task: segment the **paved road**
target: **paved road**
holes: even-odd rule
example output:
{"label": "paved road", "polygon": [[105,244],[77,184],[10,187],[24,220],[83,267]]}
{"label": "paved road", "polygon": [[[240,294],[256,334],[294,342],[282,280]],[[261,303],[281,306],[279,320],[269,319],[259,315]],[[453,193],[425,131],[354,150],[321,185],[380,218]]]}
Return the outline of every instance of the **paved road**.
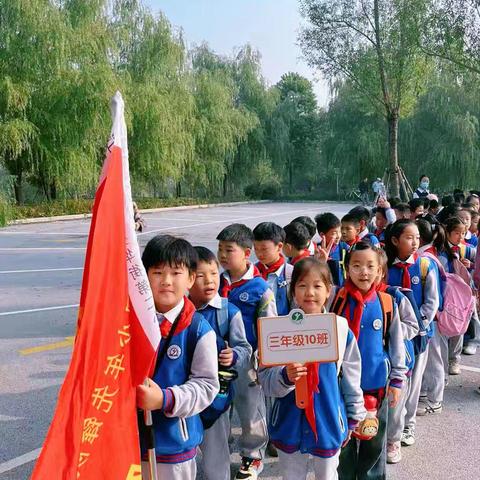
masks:
{"label": "paved road", "polygon": [[[22,480],[28,478],[51,419],[59,389],[69,362],[71,351],[71,338],[75,332],[76,310],[75,306],[78,302],[89,220],[73,221],[10,227],[0,231],[0,480]],[[467,480],[480,477],[480,397],[473,392],[480,383],[480,364],[478,356],[463,358],[468,370],[464,370],[461,376],[452,378],[447,388],[444,413],[435,417],[418,419],[418,445],[403,450],[405,459],[400,465],[389,467],[389,479],[396,480]],[[148,231],[138,237],[142,248],[155,233],[166,232],[184,237],[193,242],[215,249],[217,232],[231,222],[243,222],[252,227],[262,221],[271,220],[283,225],[298,215],[312,215],[324,211],[331,211],[341,216],[350,206],[324,203],[283,203],[276,204],[243,205],[196,210],[170,211],[145,215]],[[260,478],[280,479],[277,461],[267,459],[265,471]],[[238,463],[238,455],[232,454],[233,461]]]}

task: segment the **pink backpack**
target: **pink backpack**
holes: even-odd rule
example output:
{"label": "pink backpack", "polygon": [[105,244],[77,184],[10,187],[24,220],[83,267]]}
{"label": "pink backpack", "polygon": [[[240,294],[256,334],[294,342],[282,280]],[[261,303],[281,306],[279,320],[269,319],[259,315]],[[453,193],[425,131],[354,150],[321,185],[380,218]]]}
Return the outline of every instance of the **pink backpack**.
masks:
{"label": "pink backpack", "polygon": [[426,252],[422,256],[427,257],[436,263],[439,271],[441,282],[441,291],[443,299],[443,308],[439,310],[436,317],[439,330],[443,336],[450,337],[464,334],[468,327],[474,307],[474,299],[471,288],[458,274],[446,272],[438,258]]}

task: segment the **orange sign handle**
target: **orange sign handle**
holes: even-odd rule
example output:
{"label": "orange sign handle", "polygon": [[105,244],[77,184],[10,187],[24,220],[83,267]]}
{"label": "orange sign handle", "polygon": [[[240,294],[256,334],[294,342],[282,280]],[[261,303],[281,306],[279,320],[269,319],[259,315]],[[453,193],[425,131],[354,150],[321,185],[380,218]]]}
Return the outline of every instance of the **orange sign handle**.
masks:
{"label": "orange sign handle", "polygon": [[295,383],[295,390],[296,406],[301,409],[305,409],[307,405],[308,401],[308,389],[307,376],[301,376]]}

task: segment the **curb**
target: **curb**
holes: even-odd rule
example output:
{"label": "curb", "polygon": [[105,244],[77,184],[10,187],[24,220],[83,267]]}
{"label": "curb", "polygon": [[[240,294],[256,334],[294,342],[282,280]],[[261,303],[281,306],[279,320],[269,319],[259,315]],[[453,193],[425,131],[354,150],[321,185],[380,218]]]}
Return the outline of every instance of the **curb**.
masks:
{"label": "curb", "polygon": [[[139,211],[142,213],[152,213],[166,211],[168,211],[198,209],[202,209],[225,206],[224,207],[240,205],[257,204],[271,203],[271,200],[259,200],[257,201],[254,200],[250,201],[231,202],[221,203],[204,204],[190,205],[186,205],[174,207],[165,207],[150,209],[143,209]],[[91,218],[92,214],[91,213],[67,215],[60,216],[42,217],[23,219],[19,219],[8,222],[7,226],[18,225],[63,221],[78,220],[83,220]]]}

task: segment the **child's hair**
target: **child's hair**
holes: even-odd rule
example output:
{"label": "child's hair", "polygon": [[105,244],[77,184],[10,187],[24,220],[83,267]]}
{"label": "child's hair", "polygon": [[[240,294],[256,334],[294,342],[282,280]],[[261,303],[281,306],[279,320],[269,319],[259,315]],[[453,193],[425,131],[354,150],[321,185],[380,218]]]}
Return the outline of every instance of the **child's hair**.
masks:
{"label": "child's hair", "polygon": [[466,203],[473,203],[471,202],[475,199],[477,199],[480,197],[477,194],[470,192],[470,196],[469,194],[466,199]]}
{"label": "child's hair", "polygon": [[326,263],[321,262],[313,257],[308,257],[301,260],[295,264],[292,274],[290,286],[290,298],[294,299],[295,288],[296,284],[312,271],[317,272],[322,281],[328,289],[332,288],[333,282],[330,270]]}
{"label": "child's hair", "polygon": [[410,219],[401,219],[391,224],[387,228],[385,235],[385,251],[387,255],[388,261],[388,266],[390,267],[398,256],[398,249],[393,243],[392,238],[397,238],[398,240],[406,228],[410,225],[416,225],[415,221]]}
{"label": "child's hair", "polygon": [[372,213],[380,213],[386,220],[387,218],[386,213],[386,209],[383,207],[375,207],[372,211]]}
{"label": "child's hair", "polygon": [[256,241],[272,241],[276,245],[285,241],[285,232],[283,228],[276,224],[272,222],[262,222],[255,227],[253,231],[254,239]]}
{"label": "child's hair", "polygon": [[[461,226],[465,228],[465,224],[461,218],[454,216],[447,218],[444,224],[444,227],[446,234],[453,232],[457,228]],[[450,246],[447,236],[445,236],[444,250],[447,254],[449,260],[452,260],[456,257]]]}
{"label": "child's hair", "polygon": [[403,214],[409,212],[410,212],[410,206],[406,203],[397,203],[394,208]]}
{"label": "child's hair", "polygon": [[312,219],[308,216],[299,216],[291,221],[291,223],[298,222],[304,225],[307,229],[309,233],[310,237],[310,239],[312,239],[316,232],[316,225]]}
{"label": "child's hair", "polygon": [[349,265],[352,257],[355,252],[361,251],[370,250],[377,254],[376,249],[377,251],[377,248],[373,246],[371,242],[369,242],[362,240],[353,245],[351,249],[346,253],[344,264],[345,262],[345,268],[348,268]]}
{"label": "child's hair", "polygon": [[465,202],[465,195],[462,190],[458,190],[454,191],[454,198],[455,202],[461,204]]}
{"label": "child's hair", "polygon": [[219,264],[218,260],[216,256],[212,251],[205,247],[201,246],[195,246],[194,248],[196,251],[198,255],[198,261],[200,262],[211,263],[216,263],[217,267]]}
{"label": "child's hair", "polygon": [[438,200],[434,199],[431,199],[429,202],[429,207],[430,209],[437,208],[439,207],[439,203]]}
{"label": "child's hair", "polygon": [[419,230],[419,233],[421,238],[425,244],[433,244],[437,251],[439,252],[443,250],[445,242],[445,231],[441,224],[432,216],[430,215],[416,220],[416,224]]}
{"label": "child's hair", "polygon": [[151,268],[158,265],[168,265],[173,268],[180,266],[187,268],[190,274],[195,273],[198,261],[198,254],[194,247],[186,240],[181,238],[177,238],[170,235],[157,235],[151,239],[147,244],[142,255],[142,261],[147,272]]}
{"label": "child's hair", "polygon": [[311,238],[308,230],[306,226],[302,223],[293,221],[284,227],[285,235],[285,242],[293,246],[298,250],[306,249]]}
{"label": "child's hair", "polygon": [[359,225],[359,220],[356,216],[349,213],[345,215],[344,215],[341,220],[341,223],[349,223],[354,224],[358,229]]}
{"label": "child's hair", "polygon": [[319,214],[315,216],[315,219],[317,230],[320,233],[326,234],[331,229],[340,227],[341,223],[338,217],[332,213],[325,213]]}
{"label": "child's hair", "polygon": [[216,239],[220,241],[234,242],[244,249],[251,249],[253,246],[254,236],[252,231],[250,228],[243,224],[234,223],[226,227],[217,235]]}
{"label": "child's hair", "polygon": [[425,202],[423,198],[416,198],[409,201],[409,205],[411,213],[414,213],[416,209],[422,206],[425,206]]}
{"label": "child's hair", "polygon": [[347,213],[350,215],[354,216],[358,221],[359,222],[364,220],[367,224],[371,217],[370,211],[365,207],[361,206],[358,206],[353,208]]}
{"label": "child's hair", "polygon": [[388,258],[384,250],[379,248],[376,248],[375,250],[378,256],[379,263],[382,269],[382,277],[385,278],[387,274],[388,270]]}
{"label": "child's hair", "polygon": [[455,201],[453,195],[446,195],[442,197],[441,203],[442,207],[446,207],[454,203],[455,203]]}
{"label": "child's hair", "polygon": [[459,205],[455,203],[453,203],[443,208],[437,216],[437,220],[438,219],[440,223],[444,224],[447,219],[451,217],[456,215],[460,209]]}

